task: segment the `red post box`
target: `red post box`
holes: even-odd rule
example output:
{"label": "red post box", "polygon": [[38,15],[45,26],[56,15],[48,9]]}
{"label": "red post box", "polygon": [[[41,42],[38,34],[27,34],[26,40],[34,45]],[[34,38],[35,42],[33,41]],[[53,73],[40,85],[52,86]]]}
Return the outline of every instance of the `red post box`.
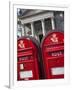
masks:
{"label": "red post box", "polygon": [[39,58],[38,53],[39,45],[37,41],[35,41],[37,40],[31,37],[21,37],[23,38],[19,38],[17,41],[17,51],[18,49],[17,54],[17,60],[18,58],[17,65],[17,80],[35,80],[39,79],[39,71],[38,62]]}
{"label": "red post box", "polygon": [[41,44],[42,54],[43,61],[45,74],[45,78],[48,79],[55,79],[64,78],[64,36],[63,32],[54,30],[54,31],[49,32],[44,38]]}

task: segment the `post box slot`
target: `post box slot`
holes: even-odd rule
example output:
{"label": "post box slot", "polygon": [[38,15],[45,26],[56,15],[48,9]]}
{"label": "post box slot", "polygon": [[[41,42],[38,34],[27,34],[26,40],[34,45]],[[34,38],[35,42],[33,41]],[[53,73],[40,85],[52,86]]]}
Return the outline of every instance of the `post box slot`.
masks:
{"label": "post box slot", "polygon": [[27,48],[21,49],[18,49],[18,52],[21,52],[24,51],[22,52],[30,50],[33,48],[31,47]]}
{"label": "post box slot", "polygon": [[55,46],[51,47],[46,47],[45,51],[46,49],[46,52],[50,52],[59,50],[63,50],[64,48],[64,46]]}
{"label": "post box slot", "polygon": [[60,43],[53,43],[51,44],[45,43],[44,47],[50,47],[59,46],[63,45],[64,47],[64,43],[62,42],[58,42]]}

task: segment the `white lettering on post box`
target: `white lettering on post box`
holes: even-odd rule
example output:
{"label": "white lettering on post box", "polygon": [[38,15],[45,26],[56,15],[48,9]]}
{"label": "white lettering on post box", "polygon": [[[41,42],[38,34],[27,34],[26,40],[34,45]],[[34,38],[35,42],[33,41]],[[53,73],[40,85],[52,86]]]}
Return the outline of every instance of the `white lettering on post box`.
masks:
{"label": "white lettering on post box", "polygon": [[33,74],[31,70],[29,71],[20,71],[20,76],[21,80],[23,78],[28,78],[33,77]]}
{"label": "white lettering on post box", "polygon": [[59,75],[64,74],[64,67],[54,67],[56,68],[51,68],[52,74],[53,75]]}

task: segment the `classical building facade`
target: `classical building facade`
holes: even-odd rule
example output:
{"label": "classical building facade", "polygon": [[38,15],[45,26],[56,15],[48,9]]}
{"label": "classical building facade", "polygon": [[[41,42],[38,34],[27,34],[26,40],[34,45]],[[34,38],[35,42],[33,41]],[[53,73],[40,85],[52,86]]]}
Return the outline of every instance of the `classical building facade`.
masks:
{"label": "classical building facade", "polygon": [[49,30],[54,30],[56,28],[63,29],[64,31],[64,12],[61,12],[61,11],[57,13],[56,11],[52,11],[42,10],[22,10],[24,9],[20,10],[18,16],[17,15],[18,22],[17,27],[18,37],[25,36],[31,36],[35,37],[38,41],[41,41],[42,37],[46,35]]}

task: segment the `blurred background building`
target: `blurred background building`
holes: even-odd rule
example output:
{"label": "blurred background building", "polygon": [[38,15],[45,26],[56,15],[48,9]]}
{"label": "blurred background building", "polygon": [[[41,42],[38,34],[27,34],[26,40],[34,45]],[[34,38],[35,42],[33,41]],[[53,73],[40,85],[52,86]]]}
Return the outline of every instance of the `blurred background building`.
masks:
{"label": "blurred background building", "polygon": [[36,38],[40,43],[42,39],[42,37],[46,35],[48,31],[56,29],[63,30],[64,32],[64,12],[62,11],[56,11],[42,10],[37,10],[33,9],[35,10],[31,9],[33,10],[29,9],[17,9],[17,37],[26,36],[32,36]]}

